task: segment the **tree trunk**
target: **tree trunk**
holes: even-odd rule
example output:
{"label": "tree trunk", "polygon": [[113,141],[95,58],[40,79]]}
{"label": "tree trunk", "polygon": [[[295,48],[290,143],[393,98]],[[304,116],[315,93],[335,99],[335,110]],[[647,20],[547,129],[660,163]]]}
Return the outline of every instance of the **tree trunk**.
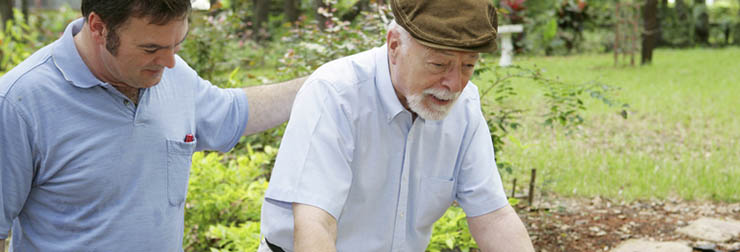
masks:
{"label": "tree trunk", "polygon": [[692,30],[695,30],[691,26],[693,17],[689,14],[689,10],[687,5],[686,5],[684,0],[675,0],[675,11],[677,18],[675,19],[678,23],[674,24],[678,26],[677,30],[681,32],[679,36],[686,39],[685,41],[680,41],[678,45],[681,46],[689,46],[693,45],[693,41]]}
{"label": "tree trunk", "polygon": [[287,22],[293,23],[297,21],[299,16],[298,1],[296,0],[285,0],[284,3],[284,9],[285,17]]}
{"label": "tree trunk", "polygon": [[255,11],[253,19],[253,33],[257,41],[260,41],[267,37],[266,33],[264,30],[265,24],[267,23],[269,16],[270,0],[254,0],[254,5]]}
{"label": "tree trunk", "polygon": [[28,22],[29,15],[30,3],[31,0],[21,0],[22,4],[22,12],[24,16],[25,21]]}
{"label": "tree trunk", "polygon": [[[733,33],[734,34],[733,38],[734,42],[734,44],[739,45],[740,45],[740,9],[738,12],[738,20],[736,24],[735,25]],[[740,5],[740,0],[738,0],[738,4]]]}
{"label": "tree trunk", "polygon": [[663,36],[663,32],[665,24],[664,24],[663,20],[668,20],[670,15],[670,10],[668,6],[668,0],[660,0],[660,5],[659,5],[657,21],[658,25],[657,44],[659,46],[668,44],[664,37]]}
{"label": "tree trunk", "polygon": [[701,44],[705,45],[709,45],[709,20],[708,11],[706,5],[705,0],[695,0],[695,4],[694,8],[699,8],[701,12],[697,18],[695,28],[695,33],[696,41]]}
{"label": "tree trunk", "polygon": [[329,17],[326,16],[319,10],[323,8],[325,10],[324,13],[330,12],[331,6],[322,0],[314,0],[314,4],[316,17],[317,22],[320,29],[323,30],[327,27],[327,23],[331,21]]}
{"label": "tree trunk", "polygon": [[370,9],[369,8],[370,0],[358,0],[348,11],[341,16],[342,21],[347,21],[352,22],[362,11]]}
{"label": "tree trunk", "polygon": [[2,16],[2,27],[4,28],[7,21],[13,19],[13,10],[12,12],[14,0],[0,0],[0,16]]}
{"label": "tree trunk", "polygon": [[643,15],[644,31],[642,39],[642,44],[641,65],[650,64],[652,60],[652,53],[657,43],[658,33],[658,21],[657,14],[658,8],[657,4],[658,4],[657,0],[647,0],[643,9]]}

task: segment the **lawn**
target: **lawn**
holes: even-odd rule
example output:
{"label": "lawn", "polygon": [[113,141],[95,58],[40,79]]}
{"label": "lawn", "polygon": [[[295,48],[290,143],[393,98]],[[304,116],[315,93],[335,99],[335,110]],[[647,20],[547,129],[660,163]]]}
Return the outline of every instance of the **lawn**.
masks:
{"label": "lawn", "polygon": [[[618,109],[588,98],[584,124],[572,132],[544,127],[535,117],[525,118],[525,126],[513,131],[498,159],[516,165],[513,174],[502,173],[508,191],[514,176],[526,183],[530,169],[537,168],[537,188],[565,196],[601,196],[621,200],[679,197],[690,200],[740,201],[740,120],[737,116],[740,112],[740,76],[739,71],[740,48],[719,49],[656,50],[652,66],[614,66],[613,55],[582,55],[563,57],[521,57],[516,59],[516,63],[529,67],[536,66],[545,70],[549,77],[558,77],[564,81],[581,83],[594,80],[619,87],[618,99],[629,104],[627,120],[618,115]],[[532,109],[527,114],[538,114],[536,107],[542,103],[542,96],[529,81],[519,81],[515,84],[520,94],[512,103]]]}

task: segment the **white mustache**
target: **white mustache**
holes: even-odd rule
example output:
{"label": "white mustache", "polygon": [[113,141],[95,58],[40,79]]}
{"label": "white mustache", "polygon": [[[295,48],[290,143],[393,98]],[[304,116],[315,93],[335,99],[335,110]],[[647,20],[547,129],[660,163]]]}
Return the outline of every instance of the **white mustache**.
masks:
{"label": "white mustache", "polygon": [[462,92],[450,92],[444,89],[427,89],[422,92],[422,93],[426,95],[431,95],[438,99],[443,100],[453,100],[457,98],[460,94]]}

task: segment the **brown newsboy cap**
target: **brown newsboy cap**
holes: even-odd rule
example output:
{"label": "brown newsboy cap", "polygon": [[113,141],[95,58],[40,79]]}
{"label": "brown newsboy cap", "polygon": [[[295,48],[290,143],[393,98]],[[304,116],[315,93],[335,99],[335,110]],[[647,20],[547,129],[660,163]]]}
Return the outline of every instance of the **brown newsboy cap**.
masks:
{"label": "brown newsboy cap", "polygon": [[396,22],[407,30],[421,44],[434,48],[446,50],[454,50],[474,52],[492,52],[496,50],[497,18],[496,11],[490,0],[391,0],[391,6]]}

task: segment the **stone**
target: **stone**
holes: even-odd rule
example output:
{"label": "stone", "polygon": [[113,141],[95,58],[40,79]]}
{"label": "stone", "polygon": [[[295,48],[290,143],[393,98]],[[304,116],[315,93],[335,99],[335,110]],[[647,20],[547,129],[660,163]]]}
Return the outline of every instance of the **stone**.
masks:
{"label": "stone", "polygon": [[634,239],[623,242],[610,252],[642,252],[646,251],[657,252],[692,252],[692,248],[688,246],[686,242],[678,241],[665,242],[651,241],[640,239]]}
{"label": "stone", "polygon": [[678,229],[677,232],[684,234],[696,239],[709,241],[717,243],[722,243],[730,240],[736,237],[740,236],[740,221],[732,220],[723,220],[712,218],[708,218],[704,217],[692,222],[687,226]]}
{"label": "stone", "polygon": [[501,57],[498,65],[503,67],[508,66],[512,64],[513,54],[513,46],[511,37],[512,33],[519,33],[523,32],[523,27],[520,23],[515,25],[506,25],[498,26],[497,32],[501,40]]}

